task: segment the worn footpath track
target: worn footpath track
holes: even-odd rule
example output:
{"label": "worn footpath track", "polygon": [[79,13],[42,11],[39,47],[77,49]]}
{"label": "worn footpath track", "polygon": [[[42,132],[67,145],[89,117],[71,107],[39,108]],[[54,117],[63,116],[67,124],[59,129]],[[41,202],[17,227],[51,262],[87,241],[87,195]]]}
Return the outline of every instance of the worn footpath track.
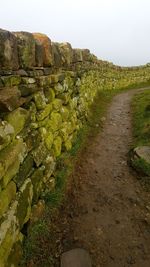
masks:
{"label": "worn footpath track", "polygon": [[130,102],[134,94],[140,92],[140,90],[132,90],[115,96],[109,108],[104,124],[103,129],[97,136],[92,139],[88,147],[84,149],[73,174],[73,192],[70,193],[69,199],[62,218],[62,225],[64,225],[62,242],[63,252],[77,247],[87,249],[91,255],[94,267],[126,267],[130,266],[137,267],[150,267],[150,193],[145,191],[139,182],[135,174],[127,164],[127,156],[132,140],[131,117]]}

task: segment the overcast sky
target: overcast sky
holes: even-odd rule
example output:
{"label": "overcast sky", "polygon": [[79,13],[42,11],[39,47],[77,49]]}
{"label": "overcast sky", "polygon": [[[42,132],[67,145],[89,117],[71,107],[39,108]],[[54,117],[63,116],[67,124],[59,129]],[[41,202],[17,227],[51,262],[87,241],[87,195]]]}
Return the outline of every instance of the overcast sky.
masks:
{"label": "overcast sky", "polygon": [[1,0],[0,7],[0,28],[6,29],[12,31],[19,31],[40,32],[45,33],[49,36],[51,40],[61,42],[67,41],[71,43],[74,48],[88,48],[97,56],[101,59],[108,60],[118,65],[138,65],[150,62],[150,0]]}

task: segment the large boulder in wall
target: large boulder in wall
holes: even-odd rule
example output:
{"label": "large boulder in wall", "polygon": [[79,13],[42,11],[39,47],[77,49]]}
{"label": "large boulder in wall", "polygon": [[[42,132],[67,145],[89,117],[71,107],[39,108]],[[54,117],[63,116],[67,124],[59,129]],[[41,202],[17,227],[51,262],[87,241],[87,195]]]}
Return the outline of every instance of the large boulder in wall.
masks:
{"label": "large boulder in wall", "polygon": [[32,34],[27,32],[14,32],[15,37],[16,35],[18,46],[17,44],[18,48],[19,62],[20,68],[28,69],[34,67],[35,65],[35,41]]}
{"label": "large boulder in wall", "polygon": [[53,65],[54,65],[54,57],[52,49],[52,45],[51,41],[47,36],[47,35],[39,33],[33,33],[34,39],[40,43],[43,47],[44,52],[43,55],[43,64],[45,67],[49,67]]}
{"label": "large boulder in wall", "polygon": [[11,32],[0,29],[0,68],[5,70],[17,70],[19,67],[18,57],[17,50],[17,40],[16,38]]}

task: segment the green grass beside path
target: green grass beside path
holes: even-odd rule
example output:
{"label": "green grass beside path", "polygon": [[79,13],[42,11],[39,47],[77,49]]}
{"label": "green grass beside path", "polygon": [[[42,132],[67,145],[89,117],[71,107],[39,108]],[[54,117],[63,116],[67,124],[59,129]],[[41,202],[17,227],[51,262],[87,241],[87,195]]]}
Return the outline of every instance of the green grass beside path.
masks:
{"label": "green grass beside path", "polygon": [[[139,94],[135,95],[132,102],[133,120],[133,150],[135,147],[146,146],[150,146],[150,89],[144,91]],[[142,182],[144,182],[147,188],[146,189],[150,188],[150,178],[149,180],[150,174],[150,164],[145,161],[145,160],[141,158],[136,158],[138,159],[133,160],[132,165],[139,173],[139,177],[141,178]],[[143,177],[143,174],[147,176],[147,177]]]}

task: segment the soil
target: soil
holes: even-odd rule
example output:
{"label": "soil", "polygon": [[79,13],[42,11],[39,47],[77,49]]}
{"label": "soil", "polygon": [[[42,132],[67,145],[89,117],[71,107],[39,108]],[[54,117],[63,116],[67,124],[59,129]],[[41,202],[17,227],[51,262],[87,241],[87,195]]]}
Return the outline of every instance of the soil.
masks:
{"label": "soil", "polygon": [[62,252],[75,248],[85,248],[90,254],[92,259],[93,267],[126,267],[130,266],[137,267],[150,267],[150,192],[144,190],[132,169],[127,165],[128,154],[132,141],[132,117],[130,105],[133,94],[134,95],[142,90],[133,90],[120,94],[114,97],[107,113],[106,118],[101,118],[104,122],[102,130],[94,137],[91,136],[88,146],[83,149],[72,176],[73,180],[73,185],[67,201],[62,211],[60,226],[62,235],[62,243],[61,241]]}

